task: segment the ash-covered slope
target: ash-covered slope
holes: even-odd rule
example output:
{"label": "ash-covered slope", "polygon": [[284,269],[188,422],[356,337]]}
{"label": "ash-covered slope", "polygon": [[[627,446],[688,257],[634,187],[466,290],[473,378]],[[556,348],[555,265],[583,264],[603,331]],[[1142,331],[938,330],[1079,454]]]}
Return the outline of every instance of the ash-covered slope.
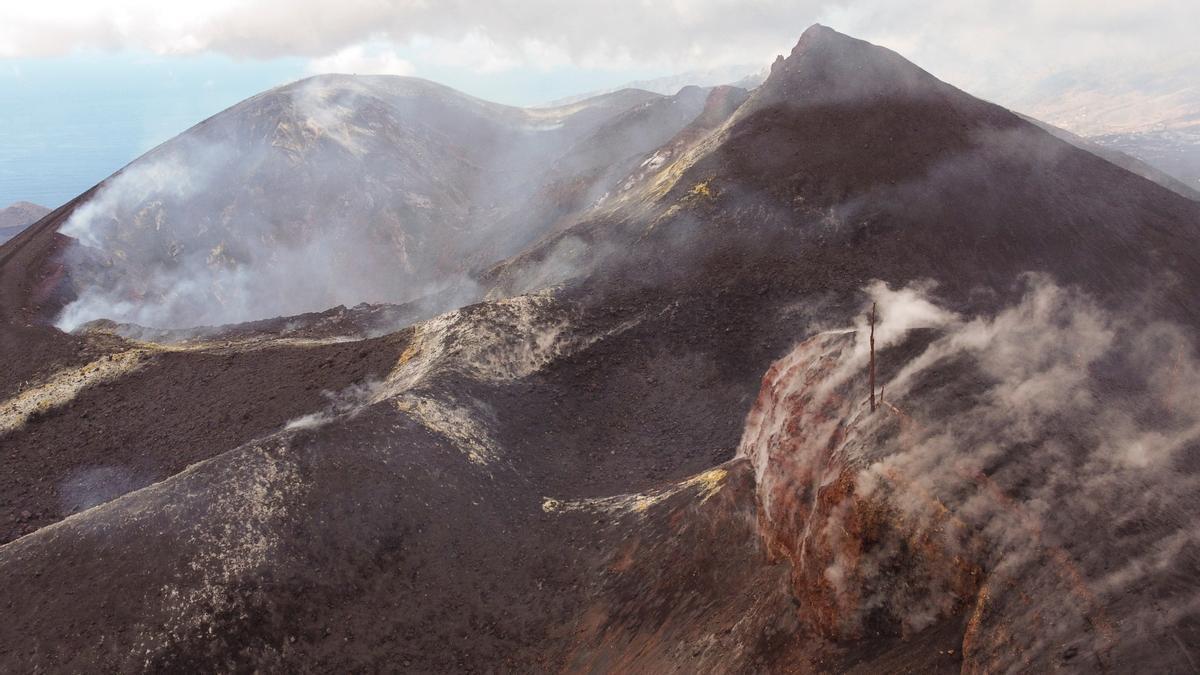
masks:
{"label": "ash-covered slope", "polygon": [[[693,119],[634,162],[635,147],[594,155],[632,167],[597,204],[555,216],[551,234],[480,278],[493,298],[375,338],[352,326],[358,315],[374,327],[370,306],[236,328],[170,344],[128,342],[99,329],[75,336],[44,330],[49,343],[4,391],[2,452],[17,459],[5,491],[15,539],[0,546],[0,594],[17,620],[0,623],[0,663],[13,670],[582,670],[598,672],[936,672],[1189,670],[1200,634],[1195,576],[1196,416],[1186,403],[1194,387],[1199,206],[942,83],[890,52],[815,26],[752,95],[719,87],[704,98]],[[65,208],[0,251],[6,341],[32,347],[30,271],[52,260]],[[867,309],[878,303],[879,410],[867,404]],[[618,117],[683,120],[656,98]],[[622,129],[599,126],[579,138],[623,139]]]}

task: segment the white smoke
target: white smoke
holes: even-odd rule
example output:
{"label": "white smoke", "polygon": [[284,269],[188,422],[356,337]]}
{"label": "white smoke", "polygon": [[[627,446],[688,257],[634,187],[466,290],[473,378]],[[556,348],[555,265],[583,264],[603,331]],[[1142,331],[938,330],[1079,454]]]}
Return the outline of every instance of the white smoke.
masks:
{"label": "white smoke", "polygon": [[307,430],[316,429],[342,417],[354,417],[364,408],[377,400],[377,395],[382,391],[382,383],[378,380],[373,379],[353,384],[337,392],[322,392],[328,401],[327,406],[321,410],[294,418],[286,423],[284,429],[288,431]]}
{"label": "white smoke", "polygon": [[[175,157],[165,157],[154,161],[134,164],[106,183],[96,196],[79,207],[59,230],[63,234],[77,239],[85,246],[101,248],[114,229],[121,226],[115,214],[132,208],[153,197],[187,198],[207,184],[206,170],[186,167]],[[204,151],[212,146],[193,146],[193,150]],[[218,146],[213,148],[217,153],[224,154],[223,149]]]}
{"label": "white smoke", "polygon": [[[473,274],[513,254],[563,223],[567,210],[586,207],[591,193],[608,189],[624,168],[676,134],[702,110],[705,97],[699,90],[657,100],[642,114],[616,128],[608,124],[641,100],[631,96],[590,105],[529,111],[486,103],[424,80],[390,77],[319,76],[261,94],[201,124],[141,158],[108,181],[73,214],[61,231],[79,241],[66,255],[76,298],[61,312],[56,325],[70,331],[98,318],[158,329],[221,325],[367,303],[406,303],[434,297],[434,312],[479,298]],[[517,293],[559,283],[583,273],[611,251],[568,236],[510,284]]]}
{"label": "white smoke", "polygon": [[[908,286],[895,291],[883,282],[876,280],[865,289],[877,309],[875,332],[876,348],[881,349],[894,345],[914,329],[942,327],[958,322],[958,317],[951,312],[938,306],[928,299],[927,294],[937,287],[929,281]],[[869,336],[868,315],[860,315],[855,322],[859,337],[860,356],[864,356],[870,344],[860,336]]]}
{"label": "white smoke", "polygon": [[[245,112],[214,118],[145,156],[104,183],[95,196],[80,206],[59,231],[79,241],[66,259],[76,277],[77,296],[56,318],[57,327],[70,331],[100,317],[159,329],[223,324],[321,310],[341,304],[406,302],[454,288],[458,297],[470,283],[452,261],[437,264],[413,248],[420,236],[428,236],[435,216],[421,185],[429,179],[412,173],[388,179],[407,183],[408,191],[377,186],[366,194],[338,173],[367,160],[374,133],[359,116],[364,107],[381,105],[359,81],[343,79],[327,82],[319,77],[242,104]],[[400,124],[423,125],[422,111],[402,108]],[[398,200],[382,206],[373,200],[379,194],[399,194]],[[274,129],[255,129],[264,114]],[[304,204],[288,196],[304,190]],[[452,212],[440,215],[451,222],[462,217]]]}
{"label": "white smoke", "polygon": [[75,513],[109,501],[143,486],[146,481],[130,469],[118,466],[96,466],[77,470],[59,486],[60,502],[65,513]]}

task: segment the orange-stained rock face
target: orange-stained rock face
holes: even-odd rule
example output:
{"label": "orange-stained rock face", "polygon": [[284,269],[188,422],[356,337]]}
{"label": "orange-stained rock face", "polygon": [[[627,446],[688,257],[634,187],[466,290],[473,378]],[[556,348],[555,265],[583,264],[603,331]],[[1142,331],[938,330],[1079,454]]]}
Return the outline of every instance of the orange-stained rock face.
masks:
{"label": "orange-stained rock face", "polygon": [[[973,602],[980,582],[980,570],[970,554],[970,539],[965,528],[934,496],[922,495],[896,471],[881,481],[861,478],[872,440],[882,429],[894,432],[900,428],[900,411],[884,404],[872,415],[866,402],[866,378],[852,332],[820,334],[804,342],[769,370],[748,421],[739,453],[753,463],[758,481],[760,531],[772,555],[791,563],[793,591],[800,602],[799,614],[818,632],[834,640],[907,633],[921,629]],[[892,502],[899,493],[906,502],[902,509]]]}
{"label": "orange-stained rock face", "polygon": [[[1022,301],[992,317],[967,321],[954,318],[922,333],[892,329],[885,304],[882,392],[875,412],[868,405],[867,349],[863,330],[817,333],[768,369],[738,449],[754,469],[759,532],[772,558],[788,563],[799,619],[849,652],[868,650],[879,637],[920,644],[924,636],[946,629],[957,637],[956,657],[964,672],[1027,672],[1060,668],[1123,671],[1162,663],[1167,671],[1190,656],[1173,637],[1196,626],[1193,593],[1179,581],[1194,569],[1193,526],[1179,518],[1195,500],[1193,479],[1178,471],[1186,455],[1162,443],[1171,438],[1194,447],[1195,417],[1174,403],[1178,347],[1164,326],[1119,325],[1097,305],[1060,287],[1035,283]],[[1153,444],[1177,463],[1155,469],[1140,450]],[[1154,344],[1148,360],[1126,345]],[[1104,369],[1121,372],[1124,389],[1115,387]]]}

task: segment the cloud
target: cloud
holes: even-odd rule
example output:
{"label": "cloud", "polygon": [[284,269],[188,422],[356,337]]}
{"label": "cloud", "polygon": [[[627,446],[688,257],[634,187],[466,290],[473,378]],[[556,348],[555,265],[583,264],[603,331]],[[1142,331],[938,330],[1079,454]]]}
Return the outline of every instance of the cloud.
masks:
{"label": "cloud", "polygon": [[390,47],[382,46],[352,45],[329,55],[311,60],[307,69],[314,74],[331,73],[369,75],[412,75],[415,69],[412,63],[398,56]]}
{"label": "cloud", "polygon": [[[461,68],[480,73],[492,73],[506,71],[521,67],[529,67],[544,70],[569,66],[573,63],[570,54],[560,45],[538,39],[518,39],[511,42],[498,40],[483,30],[474,28],[457,37],[433,37],[418,35],[411,39],[412,49],[421,54],[423,60],[442,66]],[[609,61],[608,66],[618,65]]]}
{"label": "cloud", "polygon": [[947,81],[976,94],[1083,134],[1136,129],[1200,109],[1200,93],[1193,85],[1200,73],[1200,50],[1195,43],[1195,26],[1200,25],[1200,4],[1186,0],[1120,0],[1098,4],[1081,0],[994,2],[973,2],[968,10],[960,1],[936,0],[922,4],[919,11],[897,0],[862,0],[844,3],[823,13],[826,20],[840,30],[893,49]]}
{"label": "cloud", "polygon": [[[716,59],[749,49],[765,59],[771,48],[758,41],[771,32],[781,48],[791,43],[806,25],[814,20],[822,3],[815,0],[800,3],[762,2],[748,8],[729,0],[707,0],[698,3],[586,2],[574,4],[568,12],[549,0],[504,1],[479,4],[462,0],[434,3],[399,0],[348,0],[334,4],[312,0],[191,3],[166,6],[145,0],[113,0],[102,5],[74,0],[48,0],[35,6],[0,9],[0,57],[59,55],[80,48],[136,48],[165,54],[213,51],[240,57],[267,58],[284,56],[323,57],[346,48],[377,40],[405,46],[422,40],[435,46],[461,44],[465,49],[454,58],[473,58],[470,49],[483,47],[493,65],[513,61],[536,67],[549,55],[554,61],[564,55],[574,63],[626,63],[630,61]],[[787,27],[774,25],[782,19]]]}
{"label": "cloud", "polygon": [[1001,61],[1047,73],[1059,64],[1076,65],[1103,57],[1108,63],[1125,63],[1130,55],[1148,59],[1197,52],[1191,41],[1192,29],[1200,20],[1200,6],[1184,0],[1113,1],[1101,5],[1075,0],[1005,3],[975,2],[967,11],[960,2],[936,0],[915,8],[898,0],[823,0],[735,2],[731,0],[647,3],[636,0],[574,3],[569,13],[550,0],[502,0],[488,4],[458,0],[430,3],[401,0],[347,0],[334,4],[309,0],[215,0],[205,3],[160,3],[147,0],[110,0],[101,4],[79,0],[49,0],[0,9],[0,57],[62,53],[78,48],[136,47],[162,53],[213,51],[252,57],[296,56],[321,57],[375,39],[404,44],[422,38],[477,45],[485,42],[529,60],[551,52],[568,54],[575,61],[588,54],[626,54],[640,60],[663,56],[683,62],[701,62],[739,51],[739,61],[765,57],[792,44],[801,30],[816,20],[948,66]]}
{"label": "cloud", "polygon": [[[816,21],[899,51],[941,77],[976,93],[1078,130],[1128,128],[1200,104],[1200,95],[1178,98],[1200,72],[1200,49],[1195,46],[1194,27],[1200,24],[1200,4],[1189,0],[1116,0],[1099,4],[1077,0],[999,2],[935,0],[917,6],[898,0],[753,0],[702,0],[647,3],[639,0],[573,2],[568,12],[551,0],[501,0],[485,3],[450,0],[434,3],[405,0],[345,0],[336,4],[309,0],[215,0],[204,3],[162,3],[149,0],[111,0],[102,4],[80,0],[46,0],[38,3],[7,3],[0,8],[0,58],[57,55],[80,49],[132,49],[164,54],[215,52],[246,58],[303,57],[315,59],[313,69],[361,72],[410,72],[393,49],[412,50],[409,61],[489,73],[517,68],[662,69],[681,70],[770,61],[774,54],[788,51],[804,28]],[[1095,91],[1121,97],[1120,106],[1105,105]],[[1130,118],[1129,110],[1147,110]]]}

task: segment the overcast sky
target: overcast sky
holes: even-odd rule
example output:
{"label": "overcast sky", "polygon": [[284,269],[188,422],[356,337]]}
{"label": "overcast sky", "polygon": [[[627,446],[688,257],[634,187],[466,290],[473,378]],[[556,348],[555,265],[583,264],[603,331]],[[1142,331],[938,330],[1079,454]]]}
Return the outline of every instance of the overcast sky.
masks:
{"label": "overcast sky", "polygon": [[[146,146],[171,135],[162,128],[197,120],[261,89],[315,72],[391,73],[423,76],[501,103],[532,104],[639,79],[732,64],[768,64],[775,54],[787,52],[807,25],[817,22],[892,48],[946,80],[977,94],[1088,134],[1141,125],[1198,111],[1200,72],[1200,0],[935,0],[921,3],[896,0],[334,0],[35,0],[27,2],[0,1],[0,110],[0,123],[25,113],[18,128],[38,127],[34,112],[53,105],[58,118],[89,114],[98,97],[154,98],[169,95],[171,113],[144,122],[137,145]],[[86,77],[91,93],[74,94]],[[0,146],[15,132],[0,129]]]}
{"label": "overcast sky", "polygon": [[1199,63],[1200,2],[1193,0],[935,0],[928,2],[889,0],[609,0],[591,2],[552,0],[214,0],[41,0],[0,4],[0,58],[60,56],[81,50],[141,51],[162,55],[216,53],[249,60],[300,57],[317,70],[350,70],[412,74],[446,68],[478,73],[509,73],[522,70],[667,71],[761,61],[789,47],[807,25],[817,21],[896,49],[943,77],[969,88],[991,93],[1058,72],[1084,70],[1098,74],[1117,68],[1119,75]]}

